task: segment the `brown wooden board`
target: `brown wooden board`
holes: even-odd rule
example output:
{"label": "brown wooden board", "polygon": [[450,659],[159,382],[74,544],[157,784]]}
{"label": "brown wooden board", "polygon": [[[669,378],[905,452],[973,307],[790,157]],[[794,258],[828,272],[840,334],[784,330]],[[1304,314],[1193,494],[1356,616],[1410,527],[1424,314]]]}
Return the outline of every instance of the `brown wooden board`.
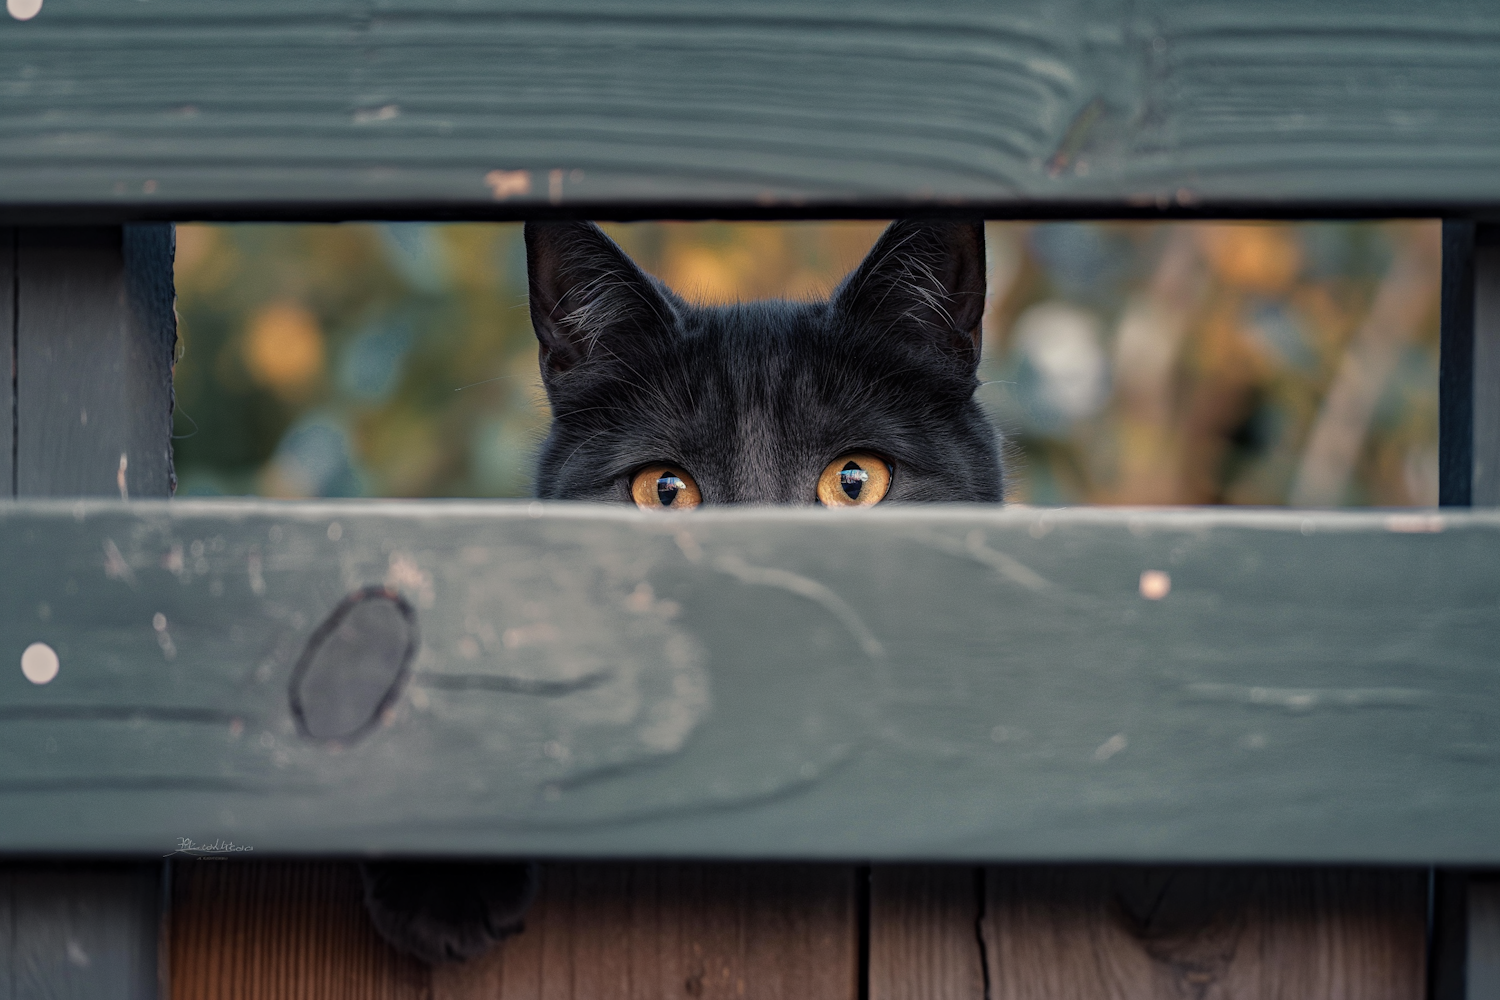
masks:
{"label": "brown wooden board", "polygon": [[871,914],[870,997],[946,1000],[1056,1000],[1105,997],[1130,1000],[1340,997],[1349,1000],[1416,1000],[1423,996],[1428,879],[1423,871],[1112,867],[1055,868],[875,867]]}
{"label": "brown wooden board", "polygon": [[624,215],[804,214],[952,210],[1023,214],[1410,212],[1494,211],[1500,204],[1500,11],[1488,3],[1351,0],[1228,4],[1194,0],[954,0],[916,5],[886,0],[811,5],[772,0],[559,0],[545,5],[514,0],[377,0],[281,0],[247,5],[226,0],[48,0],[30,21],[0,20],[0,211],[36,219],[188,218],[517,217],[552,212]]}
{"label": "brown wooden board", "polygon": [[[1500,708],[1495,639],[1500,623],[1500,513],[1066,510],[925,507],[884,511],[734,510],[659,517],[621,508],[513,503],[282,503],[263,501],[19,501],[0,506],[0,663],[0,850],[166,854],[180,842],[231,840],[256,852],[642,858],[1496,863],[1500,796],[1493,779]],[[407,603],[416,622],[417,653],[373,730],[351,742],[304,736],[291,713],[290,682],[325,620],[354,593]],[[51,643],[61,658],[56,680],[33,685],[17,666],[32,642]]]}
{"label": "brown wooden board", "polygon": [[428,1000],[430,974],[427,967],[394,951],[375,933],[364,910],[358,868],[352,863],[241,863],[187,858],[172,865],[172,905],[167,925],[170,960],[170,1000]]}
{"label": "brown wooden board", "polygon": [[981,936],[984,917],[984,869],[963,866],[872,866],[871,875],[869,930],[869,1000],[984,1000],[988,995],[988,966]]}
{"label": "brown wooden board", "polygon": [[548,1000],[656,1000],[673,996],[706,1000],[855,1000],[857,936],[852,867],[792,865],[569,864],[544,866],[541,894],[528,915],[525,932],[470,963],[427,967],[397,954],[376,935],[364,914],[358,871],[352,863],[255,863],[187,860],[174,863],[174,901],[169,927],[173,1000]]}
{"label": "brown wooden board", "polygon": [[993,1000],[1052,1000],[1063,997],[1176,998],[1344,997],[1365,1000],[1416,1000],[1424,995],[1427,873],[1289,869],[990,869],[986,886],[985,945]]}

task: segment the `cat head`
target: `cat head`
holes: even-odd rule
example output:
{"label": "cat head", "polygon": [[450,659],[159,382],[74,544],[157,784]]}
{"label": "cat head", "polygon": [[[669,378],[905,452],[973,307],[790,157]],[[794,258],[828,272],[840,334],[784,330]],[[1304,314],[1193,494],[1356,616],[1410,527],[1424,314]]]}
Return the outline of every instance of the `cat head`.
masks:
{"label": "cat head", "polygon": [[641,269],[595,225],[581,222],[528,223],[525,228],[531,312],[553,424],[538,457],[537,494],[542,498],[635,502],[644,507],[687,507],[702,503],[816,503],[865,506],[873,502],[999,501],[1003,494],[996,435],[975,400],[985,293],[984,230],[979,222],[897,221],[885,231],[862,263],[823,302],[756,301],[724,306],[690,305]]}

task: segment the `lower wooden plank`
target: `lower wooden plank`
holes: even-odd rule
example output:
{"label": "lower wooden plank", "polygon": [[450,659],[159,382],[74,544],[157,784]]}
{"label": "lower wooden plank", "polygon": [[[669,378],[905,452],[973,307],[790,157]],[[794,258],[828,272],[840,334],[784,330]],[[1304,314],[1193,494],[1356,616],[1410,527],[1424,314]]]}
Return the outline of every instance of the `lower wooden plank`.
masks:
{"label": "lower wooden plank", "polygon": [[854,1000],[857,992],[857,934],[853,867],[822,865],[582,865],[548,865],[544,870],[541,896],[527,919],[527,931],[471,964],[434,969],[433,1000],[650,1000],[683,996],[699,1000]]}
{"label": "lower wooden plank", "polygon": [[355,864],[334,862],[240,863],[217,860],[174,862],[172,907],[169,924],[171,1000],[427,1000],[430,971],[415,960],[399,955],[377,936],[364,911],[359,873]]}
{"label": "lower wooden plank", "polygon": [[0,1000],[151,1000],[158,995],[157,942],[160,864],[85,864],[57,865],[33,862],[0,866]]}
{"label": "lower wooden plank", "polygon": [[993,1000],[1059,1000],[1076,997],[1147,998],[1193,998],[1338,997],[1347,1000],[1419,1000],[1424,992],[1427,873],[1329,869],[1123,868],[991,868],[986,883],[985,943]]}
{"label": "lower wooden plank", "polygon": [[172,997],[177,1000],[654,1000],[675,996],[704,1000],[856,1000],[858,933],[851,865],[559,864],[544,866],[541,894],[528,916],[526,931],[470,963],[429,968],[396,953],[375,934],[364,913],[357,868],[348,862],[260,863],[194,861],[177,864],[170,934]]}

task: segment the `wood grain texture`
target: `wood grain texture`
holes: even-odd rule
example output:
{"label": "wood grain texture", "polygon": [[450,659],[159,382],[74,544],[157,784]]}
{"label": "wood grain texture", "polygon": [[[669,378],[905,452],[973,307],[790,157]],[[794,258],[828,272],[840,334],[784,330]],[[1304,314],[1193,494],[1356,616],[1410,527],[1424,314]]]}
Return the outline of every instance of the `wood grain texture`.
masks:
{"label": "wood grain texture", "polygon": [[16,490],[20,496],[170,496],[175,484],[171,460],[172,367],[176,340],[172,285],[172,231],[168,224],[123,227],[23,228],[18,231],[16,297]]}
{"label": "wood grain texture", "polygon": [[1474,278],[1474,345],[1471,377],[1473,389],[1473,451],[1471,504],[1478,506],[1500,506],[1500,244],[1477,245],[1473,256]]}
{"label": "wood grain texture", "polygon": [[1071,869],[990,869],[987,885],[985,933],[992,997],[996,1000],[1059,1000],[1072,997],[1155,998],[1266,998],[1339,997],[1351,1000],[1416,1000],[1423,996],[1427,873],[1343,870],[1089,868]]}
{"label": "wood grain texture", "polygon": [[1472,504],[1474,431],[1475,265],[1477,226],[1472,220],[1454,219],[1442,222],[1441,339],[1439,385],[1439,501],[1442,506],[1468,507]]}
{"label": "wood grain texture", "polygon": [[362,889],[356,865],[342,862],[288,862],[266,863],[191,859],[173,864],[173,901],[170,924],[171,1000],[428,1000],[430,974],[426,966],[394,951],[374,932],[362,905]]}
{"label": "wood grain texture", "polygon": [[152,1000],[158,996],[158,866],[131,864],[53,864],[34,862],[0,864],[0,1000]]}
{"label": "wood grain texture", "polygon": [[984,890],[982,869],[964,866],[911,866],[873,866],[871,872],[869,944],[869,1000],[986,1000],[986,969],[979,939]]}
{"label": "wood grain texture", "polygon": [[1487,3],[1348,0],[1311,6],[1287,0],[1235,5],[1192,0],[951,0],[914,6],[887,0],[790,4],[779,0],[564,0],[544,5],[515,0],[376,0],[280,0],[272,5],[170,0],[134,6],[103,0],[52,0],[33,21],[0,24],[0,65],[12,66],[0,105],[0,204],[6,210],[111,217],[517,216],[547,211],[699,214],[893,211],[962,205],[994,212],[1257,211],[1493,208],[1500,200],[1500,136],[1494,121],[1500,82],[1500,12]]}
{"label": "wood grain texture", "polygon": [[14,402],[16,331],[15,326],[16,245],[17,233],[13,227],[0,227],[0,496],[13,496],[15,492],[14,467],[15,437]]}
{"label": "wood grain texture", "polygon": [[544,867],[541,895],[526,919],[526,932],[467,965],[438,967],[433,974],[433,1000],[656,1000],[675,996],[701,1000],[855,1000],[857,945],[853,867],[822,865],[553,864]]}
{"label": "wood grain texture", "polygon": [[[595,505],[453,502],[77,501],[0,504],[0,654],[12,664],[31,641],[51,642],[62,658],[58,679],[38,687],[13,668],[0,671],[0,850],[168,853],[180,837],[233,839],[262,853],[367,852],[573,858],[1202,861],[1461,864],[1499,862],[1500,789],[1493,780],[1500,712],[1495,639],[1500,623],[1500,513],[1058,510],[958,506],[884,511],[732,510],[663,516]],[[390,586],[411,601],[421,642],[407,683],[373,731],[347,746],[300,736],[290,711],[289,679],[310,637],[351,590]],[[1157,601],[1140,595],[1146,570],[1169,573],[1171,592]]]}

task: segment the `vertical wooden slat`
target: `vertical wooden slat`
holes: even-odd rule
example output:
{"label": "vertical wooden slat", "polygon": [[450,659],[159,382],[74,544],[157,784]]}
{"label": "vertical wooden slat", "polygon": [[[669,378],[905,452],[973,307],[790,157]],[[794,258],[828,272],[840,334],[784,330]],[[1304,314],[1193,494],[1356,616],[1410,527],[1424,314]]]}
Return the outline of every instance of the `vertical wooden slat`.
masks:
{"label": "vertical wooden slat", "polygon": [[1462,992],[1456,993],[1455,997],[1466,997],[1470,1000],[1492,1000],[1500,997],[1500,880],[1476,878],[1467,882],[1466,891],[1467,910],[1465,978]]}
{"label": "vertical wooden slat", "polygon": [[16,361],[15,287],[16,283],[15,251],[17,232],[13,227],[0,227],[0,358],[4,358],[0,365],[0,496],[13,496],[15,492],[14,466],[15,434],[14,416]]}
{"label": "vertical wooden slat", "polygon": [[1500,227],[1458,220],[1444,222],[1440,391],[1440,501],[1444,506],[1500,505]]}
{"label": "vertical wooden slat", "polygon": [[985,964],[979,931],[984,899],[983,869],[963,866],[874,866],[871,870],[869,946],[869,1000],[985,1000]]}
{"label": "vertical wooden slat", "polygon": [[1429,913],[1427,975],[1427,1000],[1464,1000],[1466,993],[1469,925],[1468,914],[1469,903],[1468,894],[1469,874],[1464,871],[1434,869],[1429,872]]}
{"label": "vertical wooden slat", "polygon": [[1444,506],[1470,506],[1472,496],[1474,308],[1474,257],[1476,224],[1468,220],[1444,220],[1442,234],[1442,249],[1439,444],[1439,503]]}
{"label": "vertical wooden slat", "polygon": [[175,865],[172,914],[170,923],[171,995],[174,1000],[424,1000],[429,994],[430,971],[417,961],[398,954],[377,936],[363,909],[361,885],[356,867],[349,863],[248,863],[189,861]]}
{"label": "vertical wooden slat", "polygon": [[32,863],[6,866],[1,877],[0,928],[8,932],[0,937],[0,995],[20,1000],[146,1000],[157,994],[157,866],[121,864],[57,865]]}
{"label": "vertical wooden slat", "polygon": [[168,225],[21,228],[16,243],[16,486],[21,496],[170,496],[174,487],[170,448],[172,395],[171,376],[175,338],[171,285],[172,231]]}
{"label": "vertical wooden slat", "polygon": [[[170,496],[171,370],[176,328],[172,312],[172,230],[168,224],[124,227],[0,229],[0,348],[7,360],[0,395],[0,493],[23,496],[100,495]],[[11,934],[0,939],[0,977],[18,997],[114,997],[145,1000],[158,994],[160,864],[136,866],[51,865],[15,867],[8,882]]]}
{"label": "vertical wooden slat", "polygon": [[657,1000],[671,996],[705,1000],[855,1000],[857,982],[854,868],[848,866],[643,864],[623,865],[556,865],[544,867],[541,895],[526,919],[526,931],[475,962],[433,970],[433,1000]]}
{"label": "vertical wooden slat", "polygon": [[1060,1000],[1065,997],[1174,998],[1338,997],[1347,1000],[1419,1000],[1424,991],[1426,873],[1325,870],[993,868],[988,876],[986,940],[993,1000]]}
{"label": "vertical wooden slat", "polygon": [[1473,394],[1472,471],[1471,503],[1476,506],[1500,506],[1500,228],[1481,225],[1476,228],[1474,256],[1473,357],[1472,390]]}

